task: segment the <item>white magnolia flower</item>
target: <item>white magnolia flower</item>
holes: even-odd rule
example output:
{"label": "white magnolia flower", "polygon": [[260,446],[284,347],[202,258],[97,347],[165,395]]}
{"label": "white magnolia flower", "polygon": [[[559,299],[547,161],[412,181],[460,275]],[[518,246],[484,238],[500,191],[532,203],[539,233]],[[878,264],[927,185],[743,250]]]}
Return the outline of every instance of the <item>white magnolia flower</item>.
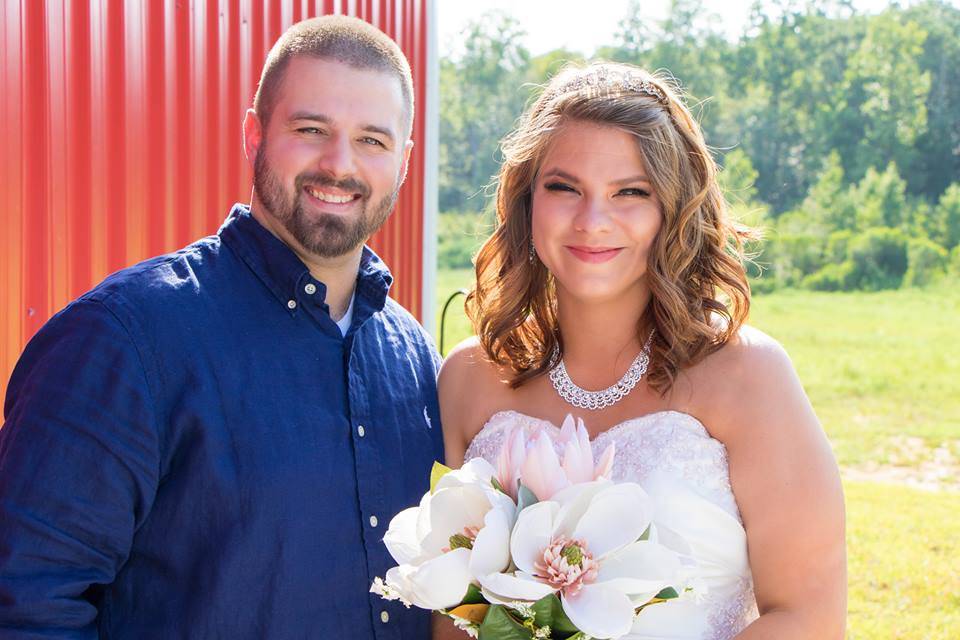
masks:
{"label": "white magnolia flower", "polygon": [[629,632],[634,620],[636,608],[648,602],[664,588],[679,585],[683,580],[683,568],[678,554],[656,542],[639,539],[651,524],[652,500],[639,485],[632,483],[615,484],[602,480],[571,486],[555,495],[553,500],[538,503],[526,508],[519,514],[510,544],[516,572],[501,572],[478,576],[485,594],[493,603],[517,600],[535,601],[552,593],[559,595],[565,613],[581,632],[597,638],[616,638]]}
{"label": "white magnolia flower", "polygon": [[476,576],[505,571],[510,563],[509,541],[516,514],[516,506],[509,496],[495,489],[491,481],[494,471],[493,467],[483,459],[475,459],[466,463],[461,469],[449,472],[438,481],[433,492],[424,495],[419,506],[404,510],[391,520],[383,541],[398,565],[387,572],[384,580],[387,591],[406,603],[432,610],[449,608],[460,603],[472,582],[477,583]]}

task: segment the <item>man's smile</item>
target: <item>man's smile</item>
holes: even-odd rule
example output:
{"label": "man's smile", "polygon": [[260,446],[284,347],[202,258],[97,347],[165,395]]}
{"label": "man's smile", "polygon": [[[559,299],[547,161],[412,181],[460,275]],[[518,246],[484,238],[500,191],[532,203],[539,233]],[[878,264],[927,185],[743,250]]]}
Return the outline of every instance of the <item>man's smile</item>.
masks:
{"label": "man's smile", "polygon": [[307,194],[322,202],[330,204],[346,204],[360,198],[360,194],[354,193],[339,193],[307,185],[305,188]]}

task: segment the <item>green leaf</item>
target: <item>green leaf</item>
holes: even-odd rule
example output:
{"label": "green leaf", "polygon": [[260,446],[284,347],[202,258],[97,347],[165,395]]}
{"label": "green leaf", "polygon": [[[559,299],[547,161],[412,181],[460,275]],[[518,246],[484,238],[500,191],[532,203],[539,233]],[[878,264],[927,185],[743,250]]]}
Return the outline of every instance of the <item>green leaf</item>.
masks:
{"label": "green leaf", "polygon": [[653,599],[666,600],[673,599],[679,597],[679,593],[672,587],[667,587],[658,593]]}
{"label": "green leaf", "polygon": [[443,476],[452,471],[453,470],[440,463],[435,461],[431,470],[430,477],[430,490],[431,494],[435,491],[436,485]]}
{"label": "green leaf", "polygon": [[471,583],[468,588],[467,591],[460,604],[482,604],[487,603],[481,592],[480,587]]}
{"label": "green leaf", "polygon": [[535,618],[535,624],[539,627],[550,626],[552,631],[552,638],[559,639],[566,639],[572,634],[578,633],[578,629],[569,619],[563,610],[561,602],[556,594],[551,594],[539,600],[532,605]]}
{"label": "green leaf", "polygon": [[479,640],[533,640],[532,632],[526,628],[512,617],[502,605],[492,605],[479,628]]}
{"label": "green leaf", "polygon": [[491,483],[494,488],[498,491],[505,494],[509,495],[495,476],[491,476]]}
{"label": "green leaf", "polygon": [[648,525],[648,526],[641,536],[639,537],[638,541],[645,541],[649,540],[651,531],[651,525]]}
{"label": "green leaf", "polygon": [[525,508],[539,502],[535,494],[529,489],[521,483],[518,489],[518,511],[521,511]]}

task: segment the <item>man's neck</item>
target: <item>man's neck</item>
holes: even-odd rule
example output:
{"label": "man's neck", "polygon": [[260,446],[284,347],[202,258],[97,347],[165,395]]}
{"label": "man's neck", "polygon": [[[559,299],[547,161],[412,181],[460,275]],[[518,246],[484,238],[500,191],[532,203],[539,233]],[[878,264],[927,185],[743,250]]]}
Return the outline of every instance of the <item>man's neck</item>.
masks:
{"label": "man's neck", "polygon": [[326,288],[325,302],[328,306],[331,317],[336,321],[343,317],[347,310],[355,289],[363,248],[360,246],[344,255],[333,258],[323,258],[308,252],[291,236],[284,226],[271,216],[263,213],[254,202],[251,206],[251,215],[264,227],[291,249],[306,266],[313,277],[324,284]]}
{"label": "man's neck", "polygon": [[363,247],[357,249],[349,254],[333,259],[318,259],[302,253],[292,246],[291,247],[308,268],[312,276],[326,286],[325,302],[328,306],[330,315],[334,321],[341,319],[346,312],[355,289]]}

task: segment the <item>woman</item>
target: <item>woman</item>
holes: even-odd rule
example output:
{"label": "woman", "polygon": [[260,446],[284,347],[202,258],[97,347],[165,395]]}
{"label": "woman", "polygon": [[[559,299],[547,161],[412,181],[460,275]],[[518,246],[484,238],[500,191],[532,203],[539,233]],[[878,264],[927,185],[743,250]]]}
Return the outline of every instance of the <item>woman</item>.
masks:
{"label": "woman", "polygon": [[696,123],[669,85],[635,67],[608,63],[567,69],[552,80],[505,143],[497,195],[498,228],[477,255],[477,281],[466,305],[478,336],[458,346],[443,365],[439,385],[447,460],[452,467],[478,455],[494,461],[508,424],[553,431],[569,413],[584,418],[597,452],[614,442],[617,450],[613,479],[639,482],[660,505],[659,518],[689,542],[702,576],[693,594],[648,608],[637,619],[629,638],[830,639],[844,636],[846,599],[843,497],[837,467],[828,444],[785,351],[773,339],[745,325],[750,291],[742,264],[742,242],[748,235],[728,221],[713,162]]}

